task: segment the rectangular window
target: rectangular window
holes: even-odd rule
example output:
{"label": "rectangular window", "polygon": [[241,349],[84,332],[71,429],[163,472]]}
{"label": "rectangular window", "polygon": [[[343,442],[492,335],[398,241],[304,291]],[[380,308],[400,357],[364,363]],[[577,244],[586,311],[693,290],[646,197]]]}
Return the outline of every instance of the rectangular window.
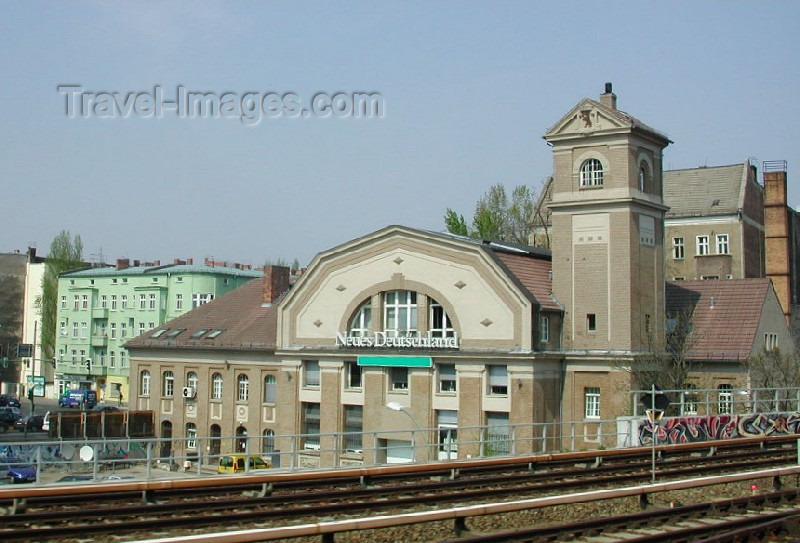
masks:
{"label": "rectangular window", "polygon": [[550,334],[549,317],[544,316],[540,316],[539,323],[539,339],[541,343],[548,343]]}
{"label": "rectangular window", "polygon": [[685,255],[684,238],[682,237],[674,237],[672,241],[673,241],[673,259],[684,259]]}
{"label": "rectangular window", "polygon": [[484,452],[485,456],[507,455],[510,451],[510,434],[509,417],[508,413],[486,412],[486,438],[484,444]]}
{"label": "rectangular window", "polygon": [[183,295],[181,294],[176,294],[175,299],[175,309],[180,312],[183,308]]}
{"label": "rectangular window", "polygon": [[146,330],[145,324],[144,322],[140,322],[139,325],[139,335],[142,335]]}
{"label": "rectangular window", "polygon": [[697,401],[696,386],[692,384],[686,384],[681,394],[682,406],[682,415],[695,415],[698,413],[697,408]]}
{"label": "rectangular window", "polygon": [[156,309],[156,294],[154,293],[150,293],[149,296],[149,309],[152,310]]}
{"label": "rectangular window", "polygon": [[717,250],[717,254],[729,254],[729,238],[727,234],[717,234],[716,237]]}
{"label": "rectangular window", "polygon": [[718,386],[718,414],[731,414],[733,411],[733,386],[730,384],[722,384]]}
{"label": "rectangular window", "polygon": [[585,417],[588,418],[600,418],[600,387],[588,387],[584,389],[584,395]]}
{"label": "rectangular window", "polygon": [[592,332],[596,331],[596,315],[594,314],[587,314],[587,320],[586,318],[587,326],[587,330],[588,332]]}
{"label": "rectangular window", "polygon": [[117,295],[111,295],[111,310],[117,310]]}
{"label": "rectangular window", "polygon": [[438,364],[438,392],[457,392],[457,386],[456,369],[455,364]]}
{"label": "rectangular window", "polygon": [[705,255],[709,254],[709,237],[704,235],[705,236],[697,236],[696,241],[696,255]]}
{"label": "rectangular window", "polygon": [[450,460],[457,459],[457,436],[458,412],[454,410],[437,410],[436,414],[437,418],[437,426],[438,434],[437,438],[438,456],[438,460]]}
{"label": "rectangular window", "polygon": [[649,314],[645,314],[645,331],[648,336],[651,332],[651,317]]}
{"label": "rectangular window", "polygon": [[60,308],[62,309],[66,309],[67,307],[67,296],[61,296],[61,304]]}
{"label": "rectangular window", "polygon": [[81,325],[81,338],[87,338],[88,336],[88,323],[86,322],[82,322]]}
{"label": "rectangular window", "polygon": [[429,327],[432,337],[455,337],[455,332],[452,323],[443,306],[431,299],[430,302],[430,323]]}
{"label": "rectangular window", "polygon": [[104,350],[100,350],[98,356],[99,365],[101,366],[105,366],[106,362],[106,351]]}
{"label": "rectangular window", "polygon": [[88,308],[88,295],[84,294],[81,299],[81,309],[83,310],[87,310]]}
{"label": "rectangular window", "polygon": [[488,368],[488,393],[491,395],[508,395],[508,379],[507,366],[503,365],[490,365]]}
{"label": "rectangular window", "polygon": [[145,310],[146,308],[146,295],[144,294],[140,294],[139,297],[139,309],[141,310]]}
{"label": "rectangular window", "polygon": [[765,351],[772,351],[778,349],[778,337],[776,333],[765,333]]}
{"label": "rectangular window", "polygon": [[110,323],[110,338],[112,339],[116,339],[117,335],[117,324],[115,323]]}
{"label": "rectangular window", "polygon": [[417,293],[414,291],[389,291],[384,294],[384,330],[389,337],[414,337],[417,332]]}
{"label": "rectangular window", "polygon": [[103,294],[102,294],[100,298],[101,302],[100,303],[100,307],[104,309],[105,309],[108,307],[107,300],[107,295]]}
{"label": "rectangular window", "polygon": [[213,294],[209,293],[203,294],[193,294],[192,299],[192,308],[198,307],[213,300]]}
{"label": "rectangular window", "polygon": [[127,327],[126,323],[120,323],[120,337],[123,339],[127,337]]}
{"label": "rectangular window", "polygon": [[109,366],[110,368],[114,368],[116,363],[115,360],[115,350],[114,352],[113,350],[109,352]]}
{"label": "rectangular window", "polygon": [[362,368],[354,361],[348,361],[345,363],[346,379],[346,388],[353,389],[362,389]]}
{"label": "rectangular window", "polygon": [[302,413],[303,417],[301,429],[301,433],[304,434],[303,448],[308,449],[314,449],[318,450],[320,446],[320,404],[316,403],[303,403],[303,408]]}
{"label": "rectangular window", "polygon": [[74,323],[73,321],[73,328],[72,337],[74,338],[78,338],[79,336],[79,324],[76,320]]}
{"label": "rectangular window", "polygon": [[320,387],[320,369],[318,361],[313,361],[307,360],[303,362],[303,385],[306,387]]}
{"label": "rectangular window", "polygon": [[78,310],[80,306],[80,299],[79,295],[74,295],[73,298],[73,308],[74,310]]}
{"label": "rectangular window", "polygon": [[408,367],[392,367],[390,369],[391,389],[397,391],[404,390],[408,390],[409,386],[408,375]]}
{"label": "rectangular window", "polygon": [[363,407],[359,405],[344,405],[344,421],[343,425],[345,434],[344,439],[344,447],[347,452],[361,452],[363,447],[362,443],[363,423]]}
{"label": "rectangular window", "polygon": [[126,353],[123,349],[123,351],[120,351],[120,367],[123,368],[127,367],[126,357]]}
{"label": "rectangular window", "polygon": [[123,310],[127,309],[128,305],[128,296],[124,294],[122,295],[121,296],[121,309]]}

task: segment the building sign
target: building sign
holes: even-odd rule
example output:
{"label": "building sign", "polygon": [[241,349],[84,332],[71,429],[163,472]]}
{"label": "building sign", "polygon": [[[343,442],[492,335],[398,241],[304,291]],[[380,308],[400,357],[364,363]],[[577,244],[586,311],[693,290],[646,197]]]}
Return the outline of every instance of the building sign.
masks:
{"label": "building sign", "polygon": [[358,366],[370,366],[393,367],[432,367],[432,357],[405,357],[399,356],[395,357],[389,356],[359,356],[357,359]]}
{"label": "building sign", "polygon": [[348,336],[346,332],[338,332],[336,335],[336,345],[340,347],[396,348],[439,349],[458,349],[459,345],[458,336],[448,337],[434,337],[430,331],[425,335],[417,334],[413,336],[403,336],[399,337],[389,336],[384,332],[375,332],[371,335],[363,336]]}

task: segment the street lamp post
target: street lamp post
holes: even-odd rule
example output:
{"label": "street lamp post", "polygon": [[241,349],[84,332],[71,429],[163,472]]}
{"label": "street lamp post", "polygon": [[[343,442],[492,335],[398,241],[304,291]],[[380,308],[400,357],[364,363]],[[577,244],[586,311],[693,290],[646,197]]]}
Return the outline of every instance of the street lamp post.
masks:
{"label": "street lamp post", "polygon": [[[426,444],[426,447],[430,445],[428,438],[425,432],[422,427],[414,417],[410,414],[405,406],[395,401],[386,403],[386,407],[391,410],[401,412],[405,414],[414,424],[422,435],[423,438]],[[415,451],[416,447],[416,442],[415,433],[412,433],[412,447]],[[427,455],[427,447],[426,449],[426,457]]]}

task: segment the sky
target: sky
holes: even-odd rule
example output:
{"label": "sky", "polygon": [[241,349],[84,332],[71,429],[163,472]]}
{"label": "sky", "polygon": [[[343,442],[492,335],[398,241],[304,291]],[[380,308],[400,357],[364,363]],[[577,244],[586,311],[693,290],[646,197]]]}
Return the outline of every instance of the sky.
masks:
{"label": "sky", "polygon": [[[447,207],[471,218],[476,201],[494,184],[527,185],[537,192],[552,170],[552,156],[542,134],[584,97],[596,99],[611,81],[620,108],[670,137],[674,143],[665,150],[665,169],[721,165],[778,160],[788,161],[789,204],[800,210],[800,183],[793,173],[800,165],[798,90],[800,86],[800,3],[763,1],[713,2],[599,1],[341,2],[25,2],[0,2],[0,174],[3,206],[0,215],[0,253],[32,247],[45,256],[54,237],[63,229],[82,238],[85,259],[112,262],[119,258],[163,261],[212,258],[256,266],[279,260],[307,265],[316,254],[392,224],[443,232]],[[204,93],[221,103],[218,114],[179,115],[176,103],[183,92]],[[376,105],[372,115],[352,115],[353,92],[373,95]],[[248,107],[266,104],[259,120]]]}

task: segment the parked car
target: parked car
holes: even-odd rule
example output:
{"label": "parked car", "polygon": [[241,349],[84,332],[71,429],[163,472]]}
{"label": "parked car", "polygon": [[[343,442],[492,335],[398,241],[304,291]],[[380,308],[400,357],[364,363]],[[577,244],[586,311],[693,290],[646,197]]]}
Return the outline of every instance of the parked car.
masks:
{"label": "parked car", "polygon": [[22,461],[16,457],[5,457],[0,460],[0,470],[5,471],[7,476],[12,483],[19,483],[36,482],[36,467],[28,463]]}
{"label": "parked car", "polygon": [[0,397],[0,407],[15,407],[20,408],[20,402],[15,396],[7,394],[2,394]]}
{"label": "parked car", "polygon": [[17,408],[7,407],[0,407],[0,432],[4,432],[9,429],[14,427],[18,419],[20,418],[18,414],[14,410]]}
{"label": "parked car", "polygon": [[109,405],[97,405],[91,409],[93,410],[91,411],[100,412],[120,412],[120,409],[118,407]]}
{"label": "parked car", "polygon": [[64,392],[58,399],[58,403],[59,407],[79,407],[83,406],[88,409],[94,408],[97,402],[97,395],[96,391],[84,389],[74,389]]}
{"label": "parked car", "polygon": [[251,471],[271,468],[272,466],[270,462],[258,456],[252,456],[248,457],[244,455],[226,455],[219,458],[218,473],[222,474],[229,473],[245,473],[245,460],[248,459],[248,471]]}
{"label": "parked car", "polygon": [[15,424],[15,428],[20,431],[42,431],[43,421],[44,417],[41,415],[28,415],[30,416],[23,417],[17,420]]}

